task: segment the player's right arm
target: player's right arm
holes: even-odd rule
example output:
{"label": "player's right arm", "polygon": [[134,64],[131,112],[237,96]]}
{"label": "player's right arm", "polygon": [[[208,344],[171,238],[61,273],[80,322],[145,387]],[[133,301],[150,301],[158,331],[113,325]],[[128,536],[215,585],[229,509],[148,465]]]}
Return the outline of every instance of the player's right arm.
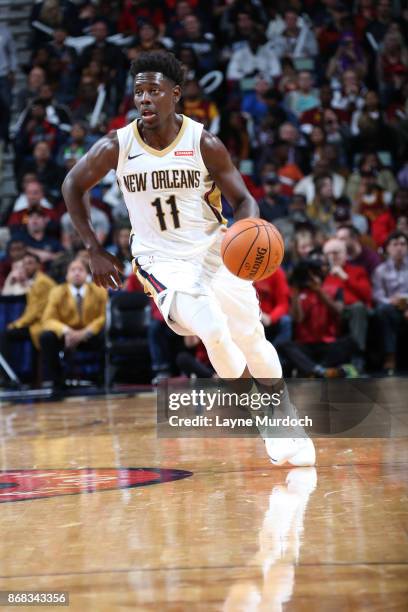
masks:
{"label": "player's right arm", "polygon": [[117,288],[121,283],[118,271],[122,270],[122,265],[118,259],[103,249],[99,243],[91,223],[88,191],[99,182],[112,169],[116,169],[119,155],[119,145],[116,132],[111,132],[94,144],[85,156],[80,159],[67,175],[62,186],[62,193],[74,226],[78,232],[89,254],[92,273],[94,281],[97,285],[107,288]]}

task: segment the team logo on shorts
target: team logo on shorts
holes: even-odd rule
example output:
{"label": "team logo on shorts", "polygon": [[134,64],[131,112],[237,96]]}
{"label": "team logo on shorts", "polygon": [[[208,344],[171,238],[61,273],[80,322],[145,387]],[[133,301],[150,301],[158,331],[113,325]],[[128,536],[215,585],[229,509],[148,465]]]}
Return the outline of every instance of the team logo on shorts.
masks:
{"label": "team logo on shorts", "polygon": [[179,151],[175,151],[174,155],[177,156],[192,156],[194,155],[194,151],[192,150],[177,150]]}
{"label": "team logo on shorts", "polygon": [[183,479],[193,475],[189,471],[174,469],[142,468],[96,468],[45,470],[40,469],[0,471],[0,503],[38,499],[66,495],[71,495],[121,489],[125,489],[163,483]]}

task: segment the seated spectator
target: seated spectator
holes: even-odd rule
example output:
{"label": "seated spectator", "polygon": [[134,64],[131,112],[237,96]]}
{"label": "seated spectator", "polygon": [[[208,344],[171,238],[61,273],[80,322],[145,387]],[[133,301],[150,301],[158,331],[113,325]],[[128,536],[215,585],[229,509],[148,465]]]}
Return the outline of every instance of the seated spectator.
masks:
{"label": "seated spectator", "polygon": [[181,111],[190,118],[203,124],[206,130],[213,134],[218,134],[220,127],[220,117],[218,109],[215,103],[210,100],[205,99],[202,93],[199,83],[195,80],[189,80],[185,85],[183,89],[183,97],[181,103]]}
{"label": "seated spectator", "polygon": [[280,267],[276,272],[269,277],[263,280],[257,281],[254,285],[257,291],[261,313],[261,320],[264,326],[266,338],[277,348],[284,342],[290,341],[291,337],[291,319],[289,315],[289,289],[284,271]]}
{"label": "seated spectator", "polygon": [[29,282],[25,272],[23,260],[18,260],[13,263],[10,271],[6,278],[2,288],[1,295],[6,296],[16,296],[25,295],[29,289]]}
{"label": "seated spectator", "polygon": [[268,106],[265,99],[267,92],[271,90],[269,81],[263,78],[257,78],[255,81],[254,89],[244,93],[242,97],[241,108],[242,112],[250,114],[253,121],[258,125],[261,123],[268,113]]}
{"label": "seated spectator", "polygon": [[58,135],[58,129],[48,121],[46,115],[47,103],[36,98],[32,103],[20,126],[15,136],[16,166],[18,170],[25,158],[32,156],[35,145],[39,142],[43,141],[47,142],[53,155],[56,151]]}
{"label": "seated spectator", "polygon": [[217,68],[218,63],[217,52],[214,36],[211,32],[203,32],[201,22],[195,14],[185,16],[183,23],[185,32],[183,40],[183,47],[191,47],[196,53],[200,68],[206,72]]}
{"label": "seated spectator", "polygon": [[39,258],[33,254],[26,254],[20,263],[23,267],[25,277],[27,281],[26,301],[26,306],[21,316],[17,319],[9,324],[6,329],[0,333],[0,351],[9,362],[10,358],[11,350],[13,342],[20,342],[31,339],[36,348],[39,348],[38,339],[41,326],[40,321],[45,309],[50,291],[55,285],[54,281],[41,271],[41,264]]}
{"label": "seated spectator", "polygon": [[316,179],[329,174],[332,180],[332,184],[333,194],[336,199],[342,196],[345,188],[345,178],[334,171],[329,167],[328,159],[324,158],[316,161],[313,167],[312,173],[306,176],[299,181],[295,187],[294,192],[303,194],[306,197],[308,205],[312,204],[316,196]]}
{"label": "seated spectator", "polygon": [[312,127],[309,138],[311,147],[310,156],[312,165],[318,160],[322,159],[324,156],[326,140],[326,134],[323,127],[319,125]]}
{"label": "seated spectator", "polygon": [[[287,24],[273,1],[272,3],[267,3],[266,9],[267,13],[268,23],[266,33],[268,39],[273,41],[285,31]],[[301,29],[304,23],[304,19],[300,16],[298,16],[296,26]]]}
{"label": "seated spectator", "polygon": [[342,291],[344,307],[342,311],[342,320],[347,323],[350,335],[358,350],[353,357],[352,363],[360,373],[364,368],[364,354],[366,347],[366,343],[368,323],[368,314],[371,307],[372,291],[369,277],[364,268],[347,262],[347,252],[345,242],[336,238],[332,238],[323,245],[323,252],[329,264],[329,272],[325,278],[322,286],[324,290],[333,293],[338,289]]}
{"label": "seated spectator", "polygon": [[193,9],[188,0],[177,0],[175,5],[174,12],[172,11],[170,15],[170,18],[167,22],[165,32],[165,36],[171,39],[177,45],[183,42],[185,33],[184,26],[184,19],[189,15],[193,14]]}
{"label": "seated spectator", "polygon": [[79,347],[83,350],[98,351],[103,351],[104,343],[103,329],[105,324],[105,314],[107,298],[106,290],[86,281],[90,271],[82,259],[72,261],[68,268],[65,283],[52,289],[48,298],[48,302],[42,317],[40,340],[45,379],[47,375],[52,382],[54,391],[59,392],[63,385],[61,360],[59,354],[61,350],[72,351]]}
{"label": "seated spectator", "polygon": [[393,77],[396,71],[406,71],[408,68],[408,50],[402,34],[389,28],[386,33],[383,42],[382,47],[377,57],[377,63],[378,79],[380,86],[380,91],[387,102],[390,98],[394,89]]}
{"label": "seated spectator", "polygon": [[[325,132],[327,145],[326,145],[324,153],[333,149],[335,150],[335,157],[341,161],[345,166],[347,163],[347,154],[346,156],[349,134],[348,126],[344,121],[340,122],[339,116],[342,111],[336,111],[333,109],[325,109],[323,112],[323,128]],[[346,171],[344,174],[348,174],[348,167]]]}
{"label": "seated spectator", "polygon": [[[375,47],[378,48],[383,40],[392,21],[392,13],[390,0],[378,0],[375,4],[375,12],[374,17],[368,24],[366,30],[366,36],[372,36]],[[371,45],[374,44],[370,42]]]}
{"label": "seated spectator", "polygon": [[320,3],[321,9],[318,15],[317,26],[318,38],[320,54],[328,58],[333,57],[340,41],[343,33],[352,31],[352,23],[349,14],[349,9],[344,3],[333,0],[328,2]]}
{"label": "seated spectator", "polygon": [[[97,82],[93,76],[82,75],[77,92],[77,96],[73,101],[71,105],[74,121],[77,121],[90,123],[98,97],[98,89]],[[98,127],[107,121],[110,113],[109,102],[107,97],[104,102],[98,118]]]}
{"label": "seated spectator", "polygon": [[108,248],[109,252],[116,256],[123,266],[123,270],[122,274],[127,278],[132,272],[132,261],[133,257],[131,253],[130,245],[131,231],[130,227],[122,227],[120,226],[115,229],[113,239],[113,245]]}
{"label": "seated spectator", "polygon": [[337,228],[336,235],[337,239],[342,241],[345,243],[347,254],[347,260],[350,264],[364,268],[370,279],[375,269],[382,261],[380,257],[376,251],[363,244],[360,239],[360,232],[352,225],[342,225]]}
{"label": "seated spectator", "polygon": [[61,168],[52,160],[50,148],[47,142],[41,141],[35,145],[33,152],[33,161],[25,161],[21,166],[18,177],[18,186],[21,190],[21,180],[24,175],[28,173],[34,173],[39,181],[43,186],[49,196],[57,199],[61,199],[61,185],[64,178],[64,174]]}
{"label": "seated spectator", "polygon": [[[91,221],[100,245],[104,245],[110,232],[110,223],[108,215],[103,211],[91,204]],[[61,231],[61,239],[65,249],[66,239],[66,235],[71,235],[75,232],[70,215],[67,211],[60,219]]]}
{"label": "seated spectator", "polygon": [[296,162],[291,160],[291,147],[289,143],[285,141],[277,141],[273,149],[274,157],[276,161],[277,169],[277,174],[278,174],[281,186],[281,195],[285,197],[292,197],[296,184],[303,178],[303,174]]}
{"label": "seated spectator", "polygon": [[257,30],[254,30],[247,41],[242,44],[237,50],[233,52],[227,67],[227,79],[233,81],[238,81],[246,77],[253,77],[259,74],[269,82],[273,82],[273,80],[281,74],[281,67],[280,62],[270,42],[265,43],[264,35]]}
{"label": "seated spectator", "polygon": [[382,247],[386,241],[388,236],[395,230],[398,229],[402,230],[404,223],[408,217],[408,188],[401,188],[395,192],[392,205],[373,220],[371,226],[372,235],[375,242],[378,247]]}
{"label": "seated spectator", "polygon": [[324,235],[328,236],[335,231],[335,225],[333,217],[336,207],[336,203],[333,191],[333,180],[331,174],[323,174],[315,179],[315,190],[316,194],[314,199],[308,208],[308,214],[311,219]]}
{"label": "seated spectator", "polygon": [[8,243],[5,258],[0,261],[0,289],[2,289],[7,276],[10,272],[13,264],[17,261],[21,261],[26,253],[26,247],[22,240],[12,238]]}
{"label": "seated spectator", "polygon": [[62,246],[55,238],[48,236],[46,230],[49,219],[41,206],[32,206],[27,213],[27,222],[25,226],[21,231],[16,233],[15,237],[21,240],[26,246],[28,252],[38,257],[41,263],[46,265],[53,261],[58,256],[62,250]]}
{"label": "seated spectator", "polygon": [[364,106],[353,113],[351,124],[351,134],[355,137],[352,146],[353,152],[386,150],[393,152],[395,148],[392,138],[392,133],[389,127],[386,123],[386,119],[377,92],[371,90],[367,92],[364,102]]}
{"label": "seated spectator", "polygon": [[25,225],[28,219],[28,212],[33,208],[41,208],[46,216],[51,219],[55,218],[55,213],[52,203],[44,197],[44,190],[42,184],[37,180],[31,180],[29,181],[23,181],[23,193],[17,198],[10,216],[8,220],[9,227]]}
{"label": "seated spectator", "polygon": [[72,120],[71,113],[68,107],[60,103],[55,99],[53,87],[48,82],[41,85],[38,97],[35,99],[46,105],[46,119],[59,130],[64,133],[69,133],[71,128]]}
{"label": "seated spectator", "polygon": [[264,175],[262,179],[262,184],[264,192],[264,196],[258,202],[260,214],[260,218],[273,223],[275,219],[286,216],[288,212],[287,205],[287,199],[281,195],[281,184],[278,176],[274,173],[272,174]]}
{"label": "seated spectator", "polygon": [[288,211],[287,216],[276,219],[273,222],[279,230],[283,237],[285,246],[286,253],[289,254],[294,242],[296,230],[299,226],[303,226],[311,225],[310,219],[307,215],[307,205],[305,196],[301,194],[294,194],[289,200],[287,207]]}
{"label": "seated spectator", "polygon": [[308,145],[306,138],[303,135],[293,124],[288,121],[286,121],[280,124],[278,132],[279,140],[288,144],[289,147],[288,152],[288,161],[297,165],[302,173],[307,173],[310,168],[310,163]]}
{"label": "seated spectator", "polygon": [[350,116],[354,111],[363,107],[365,103],[364,99],[367,91],[364,84],[355,70],[349,69],[343,72],[341,83],[341,87],[335,90],[333,94],[332,104],[333,108],[347,112]]}
{"label": "seated spectator", "polygon": [[319,103],[314,107],[302,113],[299,119],[302,131],[309,134],[313,126],[319,125],[322,126],[325,122],[325,111],[330,110],[334,112],[339,122],[343,124],[348,122],[348,115],[343,111],[338,109],[334,109],[332,105],[333,93],[329,84],[324,84],[320,87],[319,94]]}
{"label": "seated spectator", "polygon": [[362,155],[358,168],[350,175],[347,181],[346,194],[353,202],[359,197],[361,193],[362,185],[367,184],[371,178],[375,178],[375,183],[380,186],[383,190],[384,197],[387,204],[391,202],[393,195],[398,188],[398,184],[391,170],[383,166],[377,153],[371,152]]}
{"label": "seated spectator", "polygon": [[342,34],[336,51],[329,61],[326,73],[327,78],[332,80],[332,87],[340,86],[342,76],[345,71],[350,69],[355,71],[360,78],[364,79],[367,71],[367,63],[363,51],[355,37],[352,33],[346,31]]}
{"label": "seated spectator", "polygon": [[75,259],[81,258],[85,261],[88,261],[88,255],[85,249],[82,241],[75,229],[72,226],[72,229],[61,234],[61,240],[64,250],[50,263],[48,273],[58,284],[64,283],[66,279],[66,274],[69,264]]}
{"label": "seated spectator", "polygon": [[145,0],[125,0],[122,10],[119,17],[118,26],[118,31],[127,34],[134,34],[138,32],[140,24],[147,22],[152,23],[163,34],[165,27],[165,16],[163,10],[154,3],[149,2]]}
{"label": "seated spectator", "polygon": [[366,217],[371,224],[381,215],[386,211],[383,189],[376,183],[376,178],[371,172],[361,183],[359,192],[355,200],[355,210]]}
{"label": "seated spectator", "polygon": [[390,376],[395,372],[396,365],[397,340],[399,331],[402,325],[407,325],[408,317],[408,238],[406,234],[397,231],[390,234],[385,244],[385,248],[387,255],[387,260],[376,268],[372,277],[373,287],[373,297],[376,304],[376,313],[380,327],[380,335],[383,340],[385,356],[383,367]]}
{"label": "seated spectator", "polygon": [[224,112],[221,117],[219,137],[227,148],[231,156],[238,160],[238,165],[240,160],[248,159],[249,155],[249,137],[247,129],[246,120],[240,111]]}
{"label": "seated spectator", "polygon": [[318,248],[317,233],[314,226],[305,224],[297,224],[294,235],[292,252],[293,258],[293,262],[296,263],[304,260],[308,260]]}
{"label": "seated spectator", "polygon": [[186,376],[190,377],[194,376],[198,378],[210,378],[217,377],[209,359],[204,345],[197,336],[184,336],[184,342],[186,350],[181,351],[176,358],[176,362],[180,372]]}
{"label": "seated spectator", "polygon": [[200,68],[198,60],[197,55],[192,47],[179,46],[176,51],[176,55],[181,63],[185,73],[186,80],[193,79],[197,79],[203,76],[203,70]]}
{"label": "seated spectator", "polygon": [[287,94],[285,101],[286,105],[289,109],[298,118],[305,112],[319,105],[319,99],[318,92],[313,87],[313,81],[311,72],[303,70],[305,71],[299,71],[298,76],[296,89]]}
{"label": "seated spectator", "polygon": [[69,168],[74,165],[73,161],[77,161],[84,156],[87,151],[90,147],[92,143],[88,137],[86,124],[77,120],[71,127],[70,136],[66,143],[61,148],[59,156],[57,161],[60,166],[64,166],[69,159]]}
{"label": "seated spectator", "polygon": [[22,89],[17,92],[16,101],[16,109],[18,113],[22,113],[26,107],[29,108],[34,99],[38,97],[41,86],[46,82],[46,74],[44,69],[40,67],[32,67],[28,75],[27,83]]}
{"label": "seated spectator", "polygon": [[153,24],[146,22],[140,24],[139,33],[137,43],[132,46],[136,54],[143,52],[153,51],[157,51],[162,50],[166,48],[160,41],[158,37],[160,32],[158,30]]}
{"label": "seated spectator", "polygon": [[294,60],[307,58],[314,59],[318,54],[318,45],[314,33],[308,26],[304,20],[299,28],[298,15],[295,10],[289,8],[284,12],[285,28],[281,34],[274,40],[274,48],[279,58],[288,57]]}
{"label": "seated spectator", "polygon": [[250,6],[246,5],[245,7],[241,4],[236,7],[232,6],[229,0],[217,0],[218,6],[215,11],[224,13],[220,26],[222,33],[226,38],[228,45],[234,52],[245,44],[249,39],[254,30],[264,31],[258,20],[255,11],[254,5]]}
{"label": "seated spectator", "polygon": [[292,303],[291,312],[294,323],[294,341],[282,344],[280,348],[281,353],[287,358],[292,367],[296,368],[301,375],[323,377],[342,377],[352,374],[355,370],[347,366],[354,349],[354,341],[349,337],[341,337],[339,331],[340,316],[344,308],[341,289],[330,286],[326,289],[322,286],[324,275],[321,263],[311,260],[306,260],[299,263],[295,268],[291,277],[292,293]]}
{"label": "seated spectator", "polygon": [[107,24],[101,20],[97,20],[91,25],[90,32],[96,41],[85,49],[79,59],[79,65],[81,69],[89,65],[92,60],[96,60],[101,61],[102,65],[108,67],[110,71],[110,77],[114,78],[117,72],[124,64],[124,57],[119,48],[119,47],[109,42],[107,38],[109,34]]}

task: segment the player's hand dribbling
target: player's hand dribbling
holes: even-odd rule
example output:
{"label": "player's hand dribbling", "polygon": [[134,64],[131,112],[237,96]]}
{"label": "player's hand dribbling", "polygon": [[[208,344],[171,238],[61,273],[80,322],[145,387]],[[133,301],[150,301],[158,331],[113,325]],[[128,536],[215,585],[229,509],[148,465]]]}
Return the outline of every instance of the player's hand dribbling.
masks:
{"label": "player's hand dribbling", "polygon": [[122,282],[120,278],[119,272],[123,272],[123,266],[117,257],[105,251],[101,246],[96,249],[93,248],[88,250],[90,261],[90,266],[92,273],[94,283],[99,286],[108,289],[120,289]]}

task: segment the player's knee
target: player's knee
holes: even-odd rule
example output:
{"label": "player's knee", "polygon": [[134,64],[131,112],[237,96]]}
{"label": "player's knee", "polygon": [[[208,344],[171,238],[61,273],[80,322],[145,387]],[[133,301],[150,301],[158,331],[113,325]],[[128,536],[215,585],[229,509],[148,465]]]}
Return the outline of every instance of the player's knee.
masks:
{"label": "player's knee", "polygon": [[221,344],[227,340],[228,334],[221,322],[217,321],[212,321],[207,327],[203,335],[202,340],[205,345],[208,349],[212,349],[211,348]]}
{"label": "player's knee", "polygon": [[267,341],[265,337],[264,329],[261,323],[259,323],[251,334],[244,334],[237,337],[237,344],[242,347],[243,350],[248,351],[256,351],[260,349]]}

